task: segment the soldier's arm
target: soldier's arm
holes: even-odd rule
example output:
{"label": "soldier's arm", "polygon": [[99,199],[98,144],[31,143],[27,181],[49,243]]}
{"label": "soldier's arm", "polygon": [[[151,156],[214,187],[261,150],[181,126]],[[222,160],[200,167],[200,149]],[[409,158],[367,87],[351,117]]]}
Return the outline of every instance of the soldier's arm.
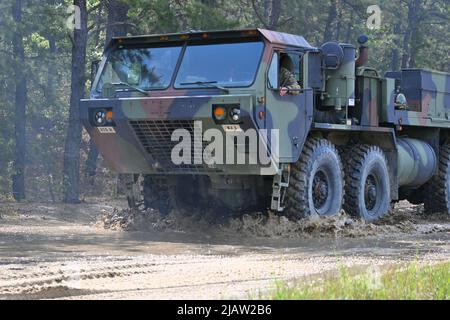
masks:
{"label": "soldier's arm", "polygon": [[297,95],[300,94],[300,90],[302,89],[300,85],[299,85],[297,81],[295,81],[295,83],[288,86],[287,86],[289,94],[293,95]]}
{"label": "soldier's arm", "polygon": [[288,93],[292,95],[296,95],[300,94],[301,87],[298,83],[296,78],[295,75],[290,72],[286,70],[283,70],[284,72],[283,76],[284,78],[283,84],[284,82],[284,87],[288,89],[289,90]]}

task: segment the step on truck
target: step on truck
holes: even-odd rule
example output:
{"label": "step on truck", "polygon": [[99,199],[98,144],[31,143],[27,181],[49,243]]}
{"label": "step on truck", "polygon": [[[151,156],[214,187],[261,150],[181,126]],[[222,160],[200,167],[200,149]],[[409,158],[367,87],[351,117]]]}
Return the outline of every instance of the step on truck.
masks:
{"label": "step on truck", "polygon": [[115,38],[110,42],[98,67],[89,98],[81,101],[81,121],[106,162],[116,172],[130,177],[128,199],[130,207],[153,208],[165,214],[173,209],[188,210],[208,209],[233,212],[267,208],[295,219],[317,215],[322,216],[335,215],[343,210],[366,221],[373,221],[388,213],[394,203],[405,199],[414,204],[423,204],[427,213],[450,212],[450,77],[448,73],[419,69],[407,69],[382,75],[367,65],[369,53],[368,37],[359,37],[357,46],[329,41],[319,48],[313,47],[301,36],[259,29],[249,30],[200,32]]}

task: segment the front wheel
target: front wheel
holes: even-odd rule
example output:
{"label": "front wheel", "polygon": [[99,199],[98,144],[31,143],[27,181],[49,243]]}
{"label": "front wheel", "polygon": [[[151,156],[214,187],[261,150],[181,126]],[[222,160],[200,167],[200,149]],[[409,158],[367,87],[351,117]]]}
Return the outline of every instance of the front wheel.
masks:
{"label": "front wheel", "polygon": [[163,176],[153,175],[145,175],[143,183],[143,195],[145,207],[147,209],[153,209],[158,210],[161,214],[166,215],[174,208],[173,193],[173,188],[168,177]]}
{"label": "front wheel", "polygon": [[292,165],[291,169],[290,184],[286,193],[286,211],[289,216],[295,218],[300,218],[314,215],[325,216],[337,215],[341,211],[343,198],[344,189],[343,172],[340,157],[336,149],[332,143],[325,139],[309,138],[306,142],[302,153],[298,162]]}
{"label": "front wheel", "polygon": [[391,203],[389,173],[386,159],[382,150],[376,146],[364,145],[358,145],[347,150],[345,170],[346,183],[344,208],[347,213],[358,217],[367,222],[373,222],[389,212]]}

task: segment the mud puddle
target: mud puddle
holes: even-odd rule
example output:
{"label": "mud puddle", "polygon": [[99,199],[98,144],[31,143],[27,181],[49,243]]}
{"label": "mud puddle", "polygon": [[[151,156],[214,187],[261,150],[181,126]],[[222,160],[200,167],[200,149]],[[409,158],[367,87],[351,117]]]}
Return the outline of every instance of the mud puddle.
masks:
{"label": "mud puddle", "polygon": [[85,203],[74,205],[35,203],[0,203],[0,299],[235,299],[242,299],[273,286],[275,281],[287,281],[334,272],[342,266],[361,269],[402,264],[415,260],[425,264],[448,260],[450,247],[449,216],[424,216],[421,207],[400,203],[393,214],[376,224],[366,224],[345,215],[297,222],[273,214],[255,212],[232,218],[209,213],[182,214],[176,211],[165,217],[155,211],[133,212],[125,209],[125,200],[93,199]]}
{"label": "mud puddle", "polygon": [[191,233],[202,232],[218,234],[233,234],[246,237],[279,238],[311,238],[332,237],[355,238],[382,235],[386,236],[394,234],[411,233],[425,234],[450,232],[450,216],[445,214],[433,215],[426,215],[423,211],[423,206],[412,205],[407,202],[399,202],[391,213],[375,223],[365,223],[358,219],[349,216],[343,212],[339,216],[329,217],[313,217],[297,221],[291,220],[284,216],[275,214],[269,211],[265,212],[253,212],[245,214],[240,217],[232,217],[216,216],[210,212],[202,214],[189,214],[173,211],[165,216],[154,210],[143,211],[124,209],[103,210],[95,225],[98,228],[120,231],[157,231],[162,232],[169,231],[181,233]]}

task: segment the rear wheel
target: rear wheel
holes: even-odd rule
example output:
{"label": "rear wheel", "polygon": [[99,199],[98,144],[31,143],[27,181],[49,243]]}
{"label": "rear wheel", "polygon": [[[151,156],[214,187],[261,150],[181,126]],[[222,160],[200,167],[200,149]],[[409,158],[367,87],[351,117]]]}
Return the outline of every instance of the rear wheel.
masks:
{"label": "rear wheel", "polygon": [[342,207],[344,187],[343,174],[341,161],[335,146],[325,139],[309,138],[306,142],[302,153],[298,162],[291,166],[291,171],[290,184],[286,194],[286,211],[289,216],[295,218],[300,218],[313,215],[328,216],[335,215],[339,213]]}
{"label": "rear wheel", "polygon": [[359,217],[365,221],[370,222],[376,220],[389,212],[391,203],[389,174],[387,165],[387,161],[382,150],[376,146],[362,145],[358,145],[348,150],[346,158],[345,173],[346,183],[344,208],[347,213]]}
{"label": "rear wheel", "polygon": [[425,211],[427,213],[450,213],[450,145],[441,146],[438,172],[425,186],[426,190],[424,199]]}

